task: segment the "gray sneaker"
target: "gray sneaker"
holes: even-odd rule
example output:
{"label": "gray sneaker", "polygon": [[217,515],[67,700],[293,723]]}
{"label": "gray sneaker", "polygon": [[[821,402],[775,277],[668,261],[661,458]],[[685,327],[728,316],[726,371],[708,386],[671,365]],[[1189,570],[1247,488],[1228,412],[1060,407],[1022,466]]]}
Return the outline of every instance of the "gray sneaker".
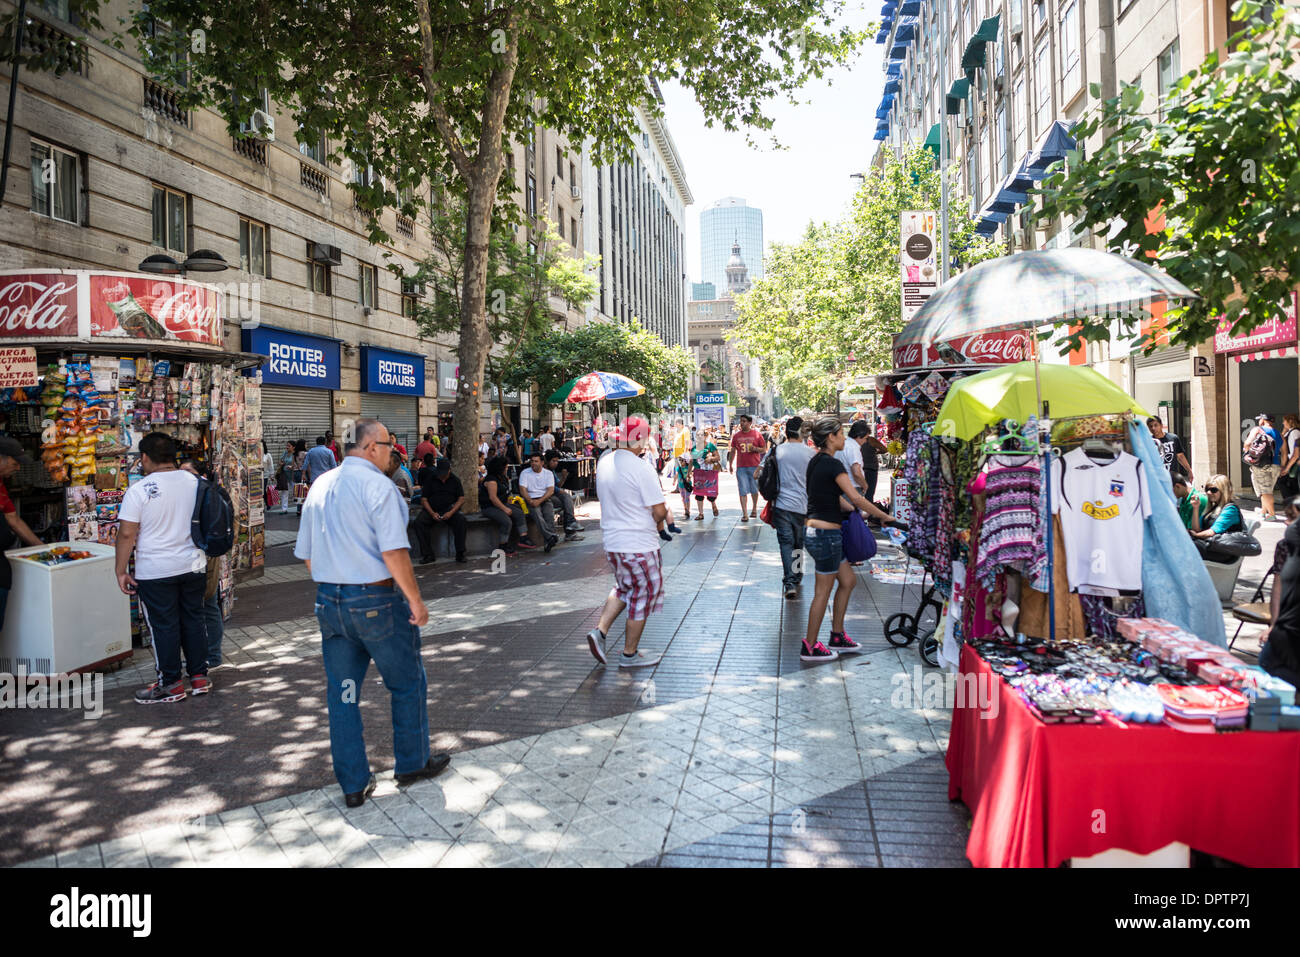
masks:
{"label": "gray sneaker", "polygon": [[662,654],[655,654],[647,656],[644,652],[638,652],[630,656],[625,653],[619,656],[619,667],[623,669],[633,669],[653,666],[658,664],[661,660]]}
{"label": "gray sneaker", "polygon": [[606,665],[607,661],[604,649],[604,645],[607,638],[598,628],[594,628],[587,634],[587,639],[590,651],[599,663]]}
{"label": "gray sneaker", "polygon": [[563,541],[568,542],[580,541],[584,540],[584,536],[576,532],[568,532]]}

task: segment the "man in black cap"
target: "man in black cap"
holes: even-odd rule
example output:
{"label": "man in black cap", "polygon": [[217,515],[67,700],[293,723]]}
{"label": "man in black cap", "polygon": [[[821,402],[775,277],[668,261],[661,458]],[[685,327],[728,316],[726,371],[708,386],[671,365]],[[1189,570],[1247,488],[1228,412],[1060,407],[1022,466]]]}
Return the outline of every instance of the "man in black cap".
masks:
{"label": "man in black cap", "polygon": [[0,529],[0,629],[3,625],[8,596],[12,583],[12,572],[8,561],[3,552],[19,541],[28,546],[36,546],[42,543],[17,513],[3,481],[16,473],[20,466],[31,464],[32,460],[17,440],[7,436],[0,436],[0,511],[4,513],[5,523]]}
{"label": "man in black cap", "polygon": [[27,546],[37,546],[43,544],[18,514],[4,483],[24,465],[29,465],[34,462],[16,439],[8,436],[0,436],[0,509],[17,539]]}
{"label": "man in black cap", "polygon": [[466,563],[467,520],[461,510],[465,499],[462,483],[452,472],[449,458],[443,457],[436,460],[432,466],[423,470],[421,510],[416,519],[415,530],[421,553],[420,564],[428,564],[435,561],[432,532],[436,525],[445,522],[450,526],[454,539],[457,562]]}

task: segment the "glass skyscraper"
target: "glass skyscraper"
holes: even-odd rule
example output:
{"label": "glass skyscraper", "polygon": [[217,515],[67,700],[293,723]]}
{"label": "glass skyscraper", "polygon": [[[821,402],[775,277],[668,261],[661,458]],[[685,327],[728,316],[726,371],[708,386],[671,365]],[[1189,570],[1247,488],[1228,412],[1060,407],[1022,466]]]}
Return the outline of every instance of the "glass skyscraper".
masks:
{"label": "glass skyscraper", "polygon": [[764,245],[762,213],[760,209],[748,206],[744,198],[724,197],[702,211],[700,218],[701,242],[701,282],[712,283],[717,291],[727,290],[726,265],[731,255],[733,243],[737,241],[751,281],[762,277]]}

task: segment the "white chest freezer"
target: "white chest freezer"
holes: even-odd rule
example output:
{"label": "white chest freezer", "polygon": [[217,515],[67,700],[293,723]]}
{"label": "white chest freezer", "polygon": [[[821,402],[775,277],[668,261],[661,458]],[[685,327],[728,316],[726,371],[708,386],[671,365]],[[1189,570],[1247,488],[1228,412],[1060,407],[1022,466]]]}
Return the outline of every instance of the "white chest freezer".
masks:
{"label": "white chest freezer", "polygon": [[[108,664],[131,655],[130,600],[119,588],[115,576],[115,546],[89,542],[61,542],[6,551],[12,571],[12,583],[0,639],[0,673],[13,674],[20,664],[28,674],[63,674]],[[92,553],[92,557],[51,566],[22,558],[61,546]]]}

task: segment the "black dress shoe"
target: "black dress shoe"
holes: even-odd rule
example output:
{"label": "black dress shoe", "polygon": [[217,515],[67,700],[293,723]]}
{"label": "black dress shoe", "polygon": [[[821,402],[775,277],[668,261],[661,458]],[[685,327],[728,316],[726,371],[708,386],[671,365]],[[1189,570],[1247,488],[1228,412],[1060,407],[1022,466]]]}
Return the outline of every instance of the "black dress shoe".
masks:
{"label": "black dress shoe", "polygon": [[351,793],[345,793],[345,803],[348,808],[356,808],[362,806],[367,798],[374,792],[377,786],[377,780],[374,774],[371,774],[368,782],[363,791]]}
{"label": "black dress shoe", "polygon": [[443,752],[430,757],[424,768],[413,772],[395,775],[396,783],[401,787],[418,781],[436,776],[448,767],[451,757]]}
{"label": "black dress shoe", "polygon": [[466,555],[462,553],[457,555],[455,560],[459,563],[466,563],[467,559]]}
{"label": "black dress shoe", "polygon": [[435,562],[435,557],[421,557],[419,561],[419,565],[425,565],[430,564]]}

